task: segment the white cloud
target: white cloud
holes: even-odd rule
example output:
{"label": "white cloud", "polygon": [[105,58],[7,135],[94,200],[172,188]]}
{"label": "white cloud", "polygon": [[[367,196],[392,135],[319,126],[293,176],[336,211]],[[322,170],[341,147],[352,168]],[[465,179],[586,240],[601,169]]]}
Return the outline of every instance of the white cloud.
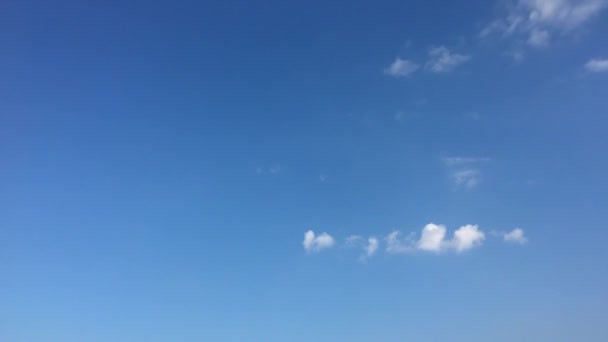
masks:
{"label": "white cloud", "polygon": [[418,251],[438,253],[449,251],[453,251],[460,253],[480,245],[485,239],[485,233],[479,229],[479,225],[466,225],[461,227],[454,232],[452,239],[446,239],[447,231],[446,226],[429,223],[423,228],[419,239],[417,240],[411,235],[405,239],[400,239],[401,232],[395,230],[386,237],[387,245],[386,252],[392,254],[401,254],[412,253]]}
{"label": "white cloud", "polygon": [[524,244],[527,242],[527,238],[525,236],[523,229],[519,228],[517,228],[512,231],[507,233],[503,234],[504,241],[512,243]]}
{"label": "white cloud", "polygon": [[333,237],[325,232],[317,236],[316,237],[314,231],[310,230],[305,233],[303,244],[305,250],[310,251],[320,251],[320,250],[332,247],[336,243]]}
{"label": "white cloud", "polygon": [[368,257],[370,257],[374,255],[378,249],[379,243],[378,239],[374,237],[370,237],[368,240],[368,243],[365,250],[367,258]]}
{"label": "white cloud", "polygon": [[473,165],[491,161],[491,159],[486,157],[444,157],[440,159],[448,169],[451,179],[455,186],[460,188],[471,189],[475,188],[481,182],[481,171]]}
{"label": "white cloud", "polygon": [[585,69],[591,72],[608,72],[608,58],[604,59],[602,59],[597,58],[589,61],[585,64]]}
{"label": "white cloud", "polygon": [[459,187],[463,187],[467,189],[472,189],[476,187],[480,183],[481,179],[481,172],[476,169],[465,169],[461,170],[456,170],[451,173],[451,177],[455,185]]}
{"label": "white cloud", "polygon": [[430,59],[427,63],[427,68],[436,73],[443,73],[451,71],[462,64],[466,62],[472,58],[468,55],[465,55],[454,53],[444,46],[440,46],[438,47],[434,47],[429,50]]}
{"label": "white cloud", "polygon": [[425,226],[422,230],[421,237],[417,244],[417,249],[425,251],[439,252],[445,248],[445,243],[444,239],[446,234],[446,227],[442,225],[437,225],[430,223]]}
{"label": "white cloud", "polygon": [[550,34],[545,30],[533,29],[530,33],[527,43],[532,46],[537,48],[544,47],[548,46],[550,37]]}
{"label": "white cloud", "polygon": [[580,27],[607,7],[608,0],[518,0],[514,6],[510,6],[504,17],[493,21],[480,32],[480,37],[486,37],[496,33],[505,37],[515,36],[524,37],[529,44],[534,47],[545,47],[549,42],[550,36],[554,33],[566,33]]}
{"label": "white cloud", "polygon": [[409,60],[403,59],[397,57],[393,63],[389,67],[384,70],[384,73],[391,76],[399,78],[400,77],[406,77],[413,73],[419,69],[419,65]]}
{"label": "white cloud", "polygon": [[462,252],[472,248],[482,243],[485,238],[485,234],[479,229],[478,225],[470,225],[470,224],[461,227],[454,232],[454,236],[451,243],[453,248],[458,252]]}

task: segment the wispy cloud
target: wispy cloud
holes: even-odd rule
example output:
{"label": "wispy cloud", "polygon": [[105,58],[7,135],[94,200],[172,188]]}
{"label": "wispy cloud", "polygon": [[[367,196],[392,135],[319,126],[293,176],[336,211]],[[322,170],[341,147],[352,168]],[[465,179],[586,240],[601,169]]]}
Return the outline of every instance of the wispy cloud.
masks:
{"label": "wispy cloud", "polygon": [[608,72],[608,58],[603,59],[597,58],[593,59],[592,59],[585,64],[585,69],[591,72]]}
{"label": "wispy cloud", "polygon": [[528,241],[527,238],[524,233],[524,230],[520,228],[516,228],[510,232],[506,233],[503,234],[503,237],[504,241],[511,243],[524,244]]}
{"label": "wispy cloud", "polygon": [[509,6],[504,16],[493,21],[480,32],[480,37],[487,37],[493,35],[522,38],[531,46],[538,48],[548,46],[552,35],[566,33],[578,28],[597,15],[608,6],[608,0],[518,0],[514,6]]}
{"label": "wispy cloud", "polygon": [[444,46],[440,46],[438,47],[434,47],[429,50],[429,56],[430,58],[426,65],[429,70],[435,73],[444,73],[449,72],[471,59],[471,55],[465,55],[452,52]]}
{"label": "wispy cloud", "polygon": [[409,60],[397,57],[393,63],[388,67],[384,71],[385,74],[398,78],[406,77],[417,71],[419,69],[419,65]]}
{"label": "wispy cloud", "polygon": [[491,161],[491,159],[486,157],[444,157],[440,159],[447,168],[449,173],[449,176],[455,186],[459,188],[463,188],[469,190],[474,188],[480,184],[482,176],[477,164]]}
{"label": "wispy cloud", "polygon": [[256,169],[256,173],[260,175],[265,174],[270,174],[272,175],[280,173],[284,171],[284,168],[280,165],[272,165],[274,166],[266,167],[259,167]]}
{"label": "wispy cloud", "polygon": [[379,245],[379,242],[377,238],[375,237],[372,237],[368,238],[368,243],[365,249],[366,257],[370,257],[374,255],[378,249]]}
{"label": "wispy cloud", "polygon": [[464,169],[462,170],[452,171],[451,178],[456,186],[463,187],[467,189],[472,189],[476,187],[480,183],[481,179],[481,172],[476,169]]}
{"label": "wispy cloud", "polygon": [[334,246],[335,242],[334,238],[332,236],[325,232],[317,236],[315,234],[313,230],[310,230],[305,233],[303,243],[304,249],[307,251],[321,251],[319,250],[330,248]]}
{"label": "wispy cloud", "polygon": [[345,247],[350,248],[360,248],[364,251],[360,258],[363,261],[375,255],[379,247],[379,240],[375,237],[369,237],[366,242],[362,236],[356,235],[351,236],[347,237],[345,243]]}
{"label": "wispy cloud", "polygon": [[544,30],[537,29],[533,29],[530,33],[527,42],[529,45],[538,48],[545,47],[549,45],[549,43],[550,35],[548,31]]}

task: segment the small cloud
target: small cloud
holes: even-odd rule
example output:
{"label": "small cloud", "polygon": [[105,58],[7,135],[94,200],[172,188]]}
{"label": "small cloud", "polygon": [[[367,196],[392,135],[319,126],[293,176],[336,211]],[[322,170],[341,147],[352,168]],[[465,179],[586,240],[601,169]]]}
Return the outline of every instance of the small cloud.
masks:
{"label": "small cloud", "polygon": [[480,183],[481,179],[481,174],[479,170],[475,169],[463,169],[465,170],[452,171],[451,177],[454,183],[458,186],[462,186],[468,189],[472,189],[476,187]]}
{"label": "small cloud", "polygon": [[550,35],[548,31],[544,30],[535,29],[530,32],[529,37],[527,41],[528,45],[532,46],[536,48],[540,48],[548,46],[549,44]]}
{"label": "small cloud", "polygon": [[481,171],[477,168],[473,166],[483,162],[488,162],[492,159],[485,157],[479,157],[475,158],[471,157],[443,157],[441,160],[449,170],[450,178],[457,187],[462,187],[466,189],[474,189],[481,181]]}
{"label": "small cloud", "polygon": [[430,223],[425,226],[422,230],[420,239],[417,244],[417,249],[425,251],[440,252],[445,246],[444,240],[446,233],[446,227],[442,225],[437,225]]}
{"label": "small cloud", "polygon": [[379,243],[378,239],[375,237],[371,237],[368,239],[368,243],[365,249],[366,255],[368,257],[370,257],[374,255],[378,249]]}
{"label": "small cloud", "polygon": [[594,72],[608,72],[608,58],[604,59],[603,59],[595,58],[597,59],[592,59],[585,64],[585,68],[587,71]]}
{"label": "small cloud", "polygon": [[322,182],[325,182],[328,178],[326,175],[322,174],[319,176],[319,180]]}
{"label": "small cloud", "polygon": [[464,225],[454,232],[454,236],[452,242],[453,248],[458,252],[462,252],[481,244],[485,238],[485,234],[479,229],[478,225]]}
{"label": "small cloud", "polygon": [[365,261],[368,258],[372,257],[377,251],[379,246],[379,240],[375,237],[371,237],[367,239],[367,243],[362,236],[357,235],[353,235],[346,238],[345,245],[346,248],[355,248],[355,247],[363,249],[363,253],[360,258],[361,261]]}
{"label": "small cloud", "polygon": [[511,243],[524,244],[528,241],[526,237],[525,236],[523,229],[519,228],[517,228],[508,233],[504,233],[503,237],[504,241]]}
{"label": "small cloud", "polygon": [[436,73],[444,73],[449,72],[471,59],[471,55],[464,55],[456,53],[450,52],[450,50],[444,46],[440,46],[438,47],[434,47],[429,50],[430,59],[427,63],[427,68]]}
{"label": "small cloud", "polygon": [[317,236],[316,237],[314,231],[310,230],[305,233],[303,244],[305,250],[310,252],[311,251],[319,251],[323,249],[331,248],[336,243],[333,237],[325,232]]}
{"label": "small cloud", "polygon": [[419,69],[419,65],[409,60],[403,59],[397,57],[393,63],[387,68],[384,71],[385,74],[398,78],[406,77],[417,71]]}
{"label": "small cloud", "polygon": [[273,166],[265,168],[266,167],[259,167],[255,170],[258,175],[269,174],[271,175],[278,174],[284,171],[284,169],[282,166],[278,165],[273,165]]}

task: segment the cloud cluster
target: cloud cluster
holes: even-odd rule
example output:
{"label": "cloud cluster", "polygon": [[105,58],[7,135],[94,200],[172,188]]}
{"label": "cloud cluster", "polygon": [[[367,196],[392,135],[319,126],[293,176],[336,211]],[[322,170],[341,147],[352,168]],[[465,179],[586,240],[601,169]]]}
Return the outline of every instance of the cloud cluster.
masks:
{"label": "cloud cluster", "polygon": [[420,251],[438,253],[449,251],[454,251],[458,253],[466,251],[482,244],[485,239],[485,233],[479,229],[478,225],[466,225],[461,227],[454,232],[452,239],[446,239],[447,231],[446,226],[429,223],[422,230],[419,239],[415,239],[414,235],[410,235],[404,239],[399,239],[400,231],[395,231],[388,235],[386,239],[387,245],[386,252],[392,254],[399,254],[410,253]]}
{"label": "cloud cluster", "polygon": [[314,231],[310,230],[305,233],[304,237],[303,246],[306,251],[319,251],[323,249],[329,248],[334,246],[335,242],[334,238],[330,235],[325,232],[317,236],[315,235]]}
{"label": "cloud cluster", "polygon": [[507,12],[503,17],[495,20],[485,27],[480,33],[481,38],[493,35],[499,35],[503,37],[515,37],[524,41],[532,47],[539,48],[548,46],[553,35],[567,33],[581,26],[602,11],[608,6],[608,0],[519,0],[513,5],[507,8]]}
{"label": "cloud cluster", "polygon": [[[428,52],[429,56],[427,61],[424,65],[426,70],[435,73],[446,73],[452,71],[458,67],[471,59],[470,55],[459,54],[451,51],[445,46],[431,47]],[[420,65],[413,61],[397,57],[391,65],[384,69],[384,74],[397,78],[407,77],[414,73],[420,69]]]}
{"label": "cloud cluster", "polygon": [[[464,225],[455,230],[449,239],[445,225],[430,223],[423,227],[419,235],[412,233],[404,236],[400,231],[393,231],[383,239],[386,245],[385,250],[387,254],[411,254],[419,252],[427,252],[439,254],[449,252],[462,253],[482,245],[486,238],[486,234],[476,225],[470,224]],[[375,255],[380,247],[380,240],[375,237],[364,238],[358,235],[353,235],[346,238],[344,248],[360,248],[362,252],[360,259],[365,260]],[[311,230],[306,232],[303,244],[306,251],[317,251],[334,246],[335,241],[327,232],[315,237],[315,232]],[[491,232],[489,236],[499,236],[507,243],[523,244],[527,242],[523,229],[517,228],[510,232],[504,233]]]}

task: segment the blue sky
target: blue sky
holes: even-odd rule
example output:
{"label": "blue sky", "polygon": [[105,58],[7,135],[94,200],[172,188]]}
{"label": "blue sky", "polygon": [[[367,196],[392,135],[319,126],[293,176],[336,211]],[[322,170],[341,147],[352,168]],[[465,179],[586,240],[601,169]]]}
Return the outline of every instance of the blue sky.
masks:
{"label": "blue sky", "polygon": [[608,124],[608,2],[604,0],[424,1],[67,1],[5,1],[0,8],[0,340],[10,342],[87,341],[607,341],[608,235],[608,140],[604,137]]}

